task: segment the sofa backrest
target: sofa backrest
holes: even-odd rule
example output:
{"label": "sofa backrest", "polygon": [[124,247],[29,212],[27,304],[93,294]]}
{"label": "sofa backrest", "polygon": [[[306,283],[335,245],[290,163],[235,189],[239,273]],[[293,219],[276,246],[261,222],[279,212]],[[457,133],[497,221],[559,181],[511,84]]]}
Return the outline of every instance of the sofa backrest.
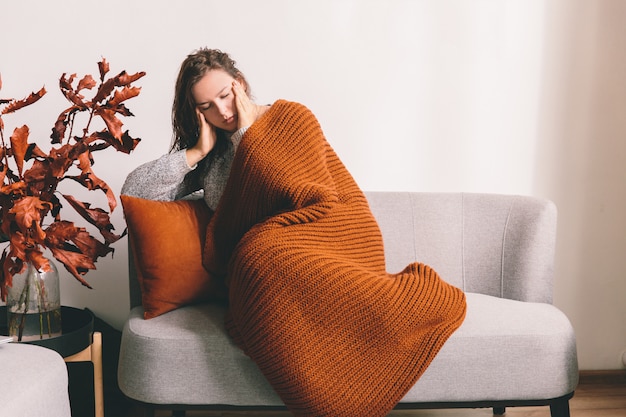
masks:
{"label": "sofa backrest", "polygon": [[366,192],[371,209],[379,224],[383,236],[388,272],[399,272],[410,262],[419,261],[427,264],[436,270],[444,280],[466,291],[519,300],[551,303],[557,214],[556,207],[552,202],[535,197],[495,194],[390,192]]}
{"label": "sofa backrest", "polygon": [[[467,292],[474,292],[506,298],[526,301],[551,303],[557,214],[555,205],[550,201],[533,197],[496,194],[395,192],[365,192],[370,207],[379,224],[383,237],[388,272],[399,272],[410,263],[417,261],[427,264],[436,270],[443,279]],[[141,304],[140,290],[136,277],[132,253],[129,257],[130,293],[131,308]]]}

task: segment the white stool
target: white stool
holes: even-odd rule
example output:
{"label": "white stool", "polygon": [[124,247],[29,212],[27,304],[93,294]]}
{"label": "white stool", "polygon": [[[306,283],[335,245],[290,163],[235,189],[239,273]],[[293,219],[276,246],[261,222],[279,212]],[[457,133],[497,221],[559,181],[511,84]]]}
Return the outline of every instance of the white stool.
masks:
{"label": "white stool", "polygon": [[7,343],[0,345],[0,373],[3,379],[2,389],[0,389],[0,415],[15,417],[71,417],[68,389],[68,376],[66,364],[61,356],[56,352],[50,349],[34,345],[17,343]]}

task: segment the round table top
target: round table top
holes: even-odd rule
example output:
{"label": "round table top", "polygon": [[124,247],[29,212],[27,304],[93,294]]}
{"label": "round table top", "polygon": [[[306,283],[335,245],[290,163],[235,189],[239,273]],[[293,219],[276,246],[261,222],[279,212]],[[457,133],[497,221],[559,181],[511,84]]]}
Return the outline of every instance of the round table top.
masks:
{"label": "round table top", "polygon": [[[66,357],[73,355],[82,351],[92,344],[94,318],[90,311],[62,305],[61,310],[61,315],[62,335],[50,338],[20,342],[37,345],[49,348],[58,352],[61,356]],[[6,315],[6,306],[0,306],[0,334],[8,334]]]}

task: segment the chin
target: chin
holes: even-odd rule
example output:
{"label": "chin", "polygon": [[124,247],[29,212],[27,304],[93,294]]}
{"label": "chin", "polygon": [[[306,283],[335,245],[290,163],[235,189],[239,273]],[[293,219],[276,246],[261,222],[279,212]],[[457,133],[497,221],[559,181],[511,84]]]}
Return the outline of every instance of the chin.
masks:
{"label": "chin", "polygon": [[237,131],[238,129],[238,122],[236,117],[232,122],[223,126],[222,129],[228,132],[233,133]]}
{"label": "chin", "polygon": [[236,126],[235,127],[227,126],[219,126],[216,128],[223,132],[228,134],[232,134],[236,132],[238,130]]}

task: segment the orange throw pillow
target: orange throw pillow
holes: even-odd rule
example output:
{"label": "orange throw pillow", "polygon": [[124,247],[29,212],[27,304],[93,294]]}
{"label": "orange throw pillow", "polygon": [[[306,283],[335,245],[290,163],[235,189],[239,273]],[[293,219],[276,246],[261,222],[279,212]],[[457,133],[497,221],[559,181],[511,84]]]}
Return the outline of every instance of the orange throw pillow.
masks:
{"label": "orange throw pillow", "polygon": [[225,298],[225,289],[221,280],[215,279],[202,266],[202,256],[206,229],[211,213],[203,200],[154,201],[124,195],[120,196],[129,233],[129,239],[135,262],[137,275],[141,288],[144,319],[150,319],[183,306],[203,301]]}

